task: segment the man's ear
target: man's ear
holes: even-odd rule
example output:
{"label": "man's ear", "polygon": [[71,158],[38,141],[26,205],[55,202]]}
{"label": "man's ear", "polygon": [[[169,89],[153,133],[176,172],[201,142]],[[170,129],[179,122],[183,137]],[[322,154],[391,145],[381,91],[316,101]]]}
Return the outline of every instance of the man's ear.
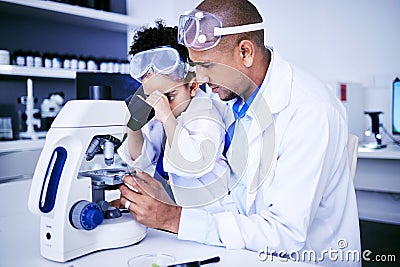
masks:
{"label": "man's ear", "polygon": [[242,40],[239,44],[238,46],[240,51],[240,57],[244,66],[248,68],[252,66],[254,61],[255,47],[253,43],[249,40]]}
{"label": "man's ear", "polygon": [[188,84],[190,92],[190,96],[193,97],[197,94],[197,92],[199,89],[199,84],[196,79],[197,78],[192,78],[190,82]]}

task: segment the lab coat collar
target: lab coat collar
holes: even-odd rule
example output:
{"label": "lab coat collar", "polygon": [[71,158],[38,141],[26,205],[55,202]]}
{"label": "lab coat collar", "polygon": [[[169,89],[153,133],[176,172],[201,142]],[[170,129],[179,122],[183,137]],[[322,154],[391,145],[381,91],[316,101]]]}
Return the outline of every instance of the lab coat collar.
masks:
{"label": "lab coat collar", "polygon": [[[271,52],[271,62],[266,75],[258,93],[252,103],[246,116],[250,117],[254,123],[258,124],[257,127],[251,127],[254,129],[259,129],[256,131],[252,131],[248,137],[250,142],[264,131],[272,122],[270,119],[266,120],[265,109],[269,108],[271,114],[277,114],[289,104],[292,87],[293,74],[291,67],[288,62],[285,61],[275,49],[271,47],[267,47]],[[228,105],[231,110],[235,100],[228,101]],[[261,115],[260,114],[265,114],[261,116],[262,120],[253,120]],[[228,119],[229,125],[234,119],[233,117]],[[264,104],[268,104],[268,107]]]}
{"label": "lab coat collar", "polygon": [[[265,102],[268,104],[271,114],[276,114],[283,110],[289,103],[292,89],[293,72],[290,65],[272,48],[268,48],[271,52],[271,62],[267,72],[267,74],[261,87],[259,95],[255,99],[253,104],[255,104],[252,109],[256,114],[265,114]],[[251,141],[256,137],[265,134],[275,134],[275,130],[264,133],[264,131],[270,126],[274,127],[272,117],[266,121],[267,116],[263,116],[263,120],[257,120],[262,123],[257,127],[251,127],[254,129],[258,129],[262,132],[256,131],[252,131],[249,140]],[[257,194],[257,190],[250,190],[247,187],[246,208],[246,213],[249,213],[251,208],[253,205]],[[259,183],[259,173],[255,175],[256,182],[253,178],[248,185],[252,187],[254,183]],[[269,149],[275,149],[274,156],[276,153],[276,147]]]}
{"label": "lab coat collar", "polygon": [[275,49],[271,47],[267,47],[271,52],[271,62],[267,72],[266,78],[265,78],[260,91],[265,98],[269,106],[271,113],[274,114],[278,113],[282,110],[289,104],[292,87],[293,73],[291,67],[280,55]]}
{"label": "lab coat collar", "polygon": [[249,142],[251,142],[258,136],[262,135],[265,130],[273,124],[272,116],[269,110],[269,106],[265,98],[260,91],[259,94],[255,97],[247,115],[251,118],[251,131],[247,133]]}

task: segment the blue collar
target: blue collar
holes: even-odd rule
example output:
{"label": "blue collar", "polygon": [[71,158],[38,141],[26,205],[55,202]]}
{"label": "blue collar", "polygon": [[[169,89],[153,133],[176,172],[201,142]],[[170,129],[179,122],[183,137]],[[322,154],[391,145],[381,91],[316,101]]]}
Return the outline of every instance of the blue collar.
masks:
{"label": "blue collar", "polygon": [[263,81],[257,88],[250,96],[247,100],[243,105],[241,109],[239,111],[239,107],[242,102],[242,98],[241,97],[237,97],[237,99],[232,108],[235,118],[235,120],[240,119],[244,117],[251,104],[255,98],[261,87],[263,83]]}

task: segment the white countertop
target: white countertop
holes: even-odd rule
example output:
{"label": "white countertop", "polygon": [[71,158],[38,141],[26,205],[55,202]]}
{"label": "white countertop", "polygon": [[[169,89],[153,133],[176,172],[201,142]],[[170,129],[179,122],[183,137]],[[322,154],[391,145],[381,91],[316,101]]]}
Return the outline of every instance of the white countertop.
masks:
{"label": "white countertop", "polygon": [[35,150],[41,150],[43,147],[45,143],[45,139],[41,139],[37,140],[22,140],[4,141],[0,142],[0,153],[5,153],[22,151]]}
{"label": "white countertop", "polygon": [[[0,153],[5,153],[21,151],[36,150],[40,150],[44,147],[45,139],[40,139],[38,140],[24,140],[4,141],[0,142]],[[358,158],[386,159],[400,159],[400,146],[395,145],[391,144],[387,148],[379,149],[372,149],[364,148],[360,146],[358,149]]]}
{"label": "white countertop", "polygon": [[166,253],[175,257],[177,262],[185,262],[206,259],[215,256],[220,256],[221,260],[219,263],[209,264],[205,266],[263,266],[267,265],[272,266],[313,266],[308,264],[300,262],[285,262],[285,259],[273,258],[273,262],[268,260],[263,262],[258,259],[257,253],[245,250],[231,250],[224,248],[204,245],[194,242],[178,240],[176,235],[152,229],[149,229],[146,237],[138,244],[122,248],[106,250],[93,253],[65,263],[52,262],[41,257],[39,245],[39,217],[32,214],[28,211],[27,204],[28,194],[31,181],[27,180],[0,184],[0,200],[2,205],[0,212],[0,238],[1,242],[0,257],[1,266],[11,267],[16,266],[21,267],[25,266],[34,267],[55,267],[59,266],[76,267],[89,267],[94,266],[98,267],[107,266],[120,267],[127,266],[128,259],[141,254]]}
{"label": "white countertop", "polygon": [[360,146],[358,149],[358,158],[375,159],[400,159],[400,146],[392,144],[391,144],[386,147],[387,148],[377,149],[373,149],[365,148]]}

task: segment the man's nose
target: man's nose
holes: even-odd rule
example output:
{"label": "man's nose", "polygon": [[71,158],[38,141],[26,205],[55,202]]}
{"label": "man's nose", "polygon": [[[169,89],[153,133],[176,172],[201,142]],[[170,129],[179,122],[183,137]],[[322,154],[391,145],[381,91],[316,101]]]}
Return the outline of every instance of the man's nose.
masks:
{"label": "man's nose", "polygon": [[205,68],[198,65],[197,67],[196,65],[196,78],[199,83],[207,83],[211,80],[209,80],[209,76],[207,70]]}

